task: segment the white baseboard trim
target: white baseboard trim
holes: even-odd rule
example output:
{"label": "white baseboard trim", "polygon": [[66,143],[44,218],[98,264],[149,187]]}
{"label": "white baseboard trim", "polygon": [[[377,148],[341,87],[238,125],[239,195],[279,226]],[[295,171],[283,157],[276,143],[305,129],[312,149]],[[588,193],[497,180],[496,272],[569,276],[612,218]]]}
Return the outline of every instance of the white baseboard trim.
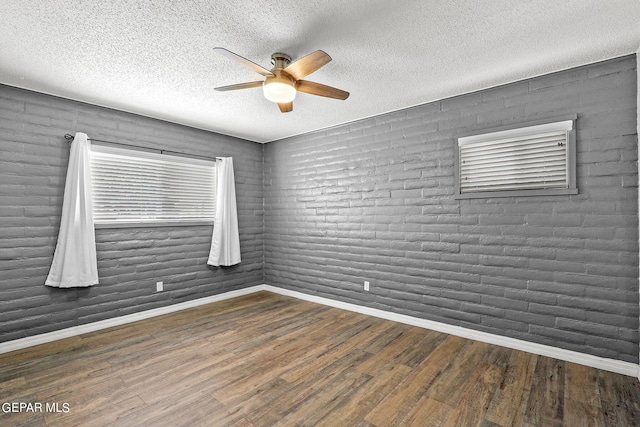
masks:
{"label": "white baseboard trim", "polygon": [[220,301],[245,295],[263,290],[265,290],[264,285],[259,285],[251,287],[184,302],[141,312],[90,323],[38,335],[0,343],[0,354],[22,349],[50,342],[83,334],[130,323],[178,311]]}
{"label": "white baseboard trim", "polygon": [[621,374],[640,378],[640,366],[633,363],[600,357],[578,352],[530,342],[447,324],[362,306],[298,292],[267,285],[263,285],[266,291],[324,305],[360,313],[401,323],[432,330],[469,339],[505,347],[592,367]]}
{"label": "white baseboard trim", "polygon": [[266,291],[307,301],[398,322],[465,338],[563,360],[621,374],[640,378],[640,366],[633,363],[599,357],[573,351],[483,332],[443,323],[390,312],[280,288],[274,286],[263,284],[150,310],[69,328],[57,331],[0,343],[0,354],[108,328],[138,321],[186,309],[254,293],[260,291]]}

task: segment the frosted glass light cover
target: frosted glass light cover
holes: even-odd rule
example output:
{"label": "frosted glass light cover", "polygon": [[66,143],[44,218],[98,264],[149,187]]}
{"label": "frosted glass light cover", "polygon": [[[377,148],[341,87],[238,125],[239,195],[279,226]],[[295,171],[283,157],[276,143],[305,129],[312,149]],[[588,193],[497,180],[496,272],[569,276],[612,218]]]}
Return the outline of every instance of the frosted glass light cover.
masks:
{"label": "frosted glass light cover", "polygon": [[279,103],[288,103],[294,100],[296,93],[296,89],[290,84],[278,82],[271,82],[263,84],[263,90],[265,98],[272,102]]}

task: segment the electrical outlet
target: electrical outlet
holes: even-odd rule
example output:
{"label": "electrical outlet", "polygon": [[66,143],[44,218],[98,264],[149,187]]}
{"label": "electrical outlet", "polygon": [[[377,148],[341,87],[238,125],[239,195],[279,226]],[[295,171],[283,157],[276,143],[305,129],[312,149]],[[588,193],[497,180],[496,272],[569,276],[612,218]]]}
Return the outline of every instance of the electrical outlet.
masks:
{"label": "electrical outlet", "polygon": [[368,281],[364,281],[364,291],[369,291],[370,287],[370,282]]}
{"label": "electrical outlet", "polygon": [[163,282],[161,281],[157,282],[156,283],[156,292],[160,292],[163,291]]}

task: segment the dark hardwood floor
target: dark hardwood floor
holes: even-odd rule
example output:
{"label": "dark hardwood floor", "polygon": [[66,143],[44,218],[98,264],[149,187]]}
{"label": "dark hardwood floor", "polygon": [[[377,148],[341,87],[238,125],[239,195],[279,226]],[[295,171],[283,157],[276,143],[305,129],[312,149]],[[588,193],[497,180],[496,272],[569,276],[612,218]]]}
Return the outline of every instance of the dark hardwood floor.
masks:
{"label": "dark hardwood floor", "polygon": [[[640,386],[638,379],[363,315],[262,292],[139,322],[0,355],[0,426],[233,426],[238,427],[295,426],[483,426],[640,426]],[[33,411],[11,412],[11,403],[31,403]]]}

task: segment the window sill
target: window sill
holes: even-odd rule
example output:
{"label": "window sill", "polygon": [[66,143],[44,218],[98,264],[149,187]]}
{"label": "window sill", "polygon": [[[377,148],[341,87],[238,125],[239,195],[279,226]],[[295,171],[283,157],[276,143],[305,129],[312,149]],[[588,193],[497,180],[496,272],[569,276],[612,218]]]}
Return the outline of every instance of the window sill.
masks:
{"label": "window sill", "polygon": [[167,227],[190,226],[210,226],[214,224],[213,220],[175,220],[171,221],[116,221],[94,222],[94,229],[106,229],[129,228]]}
{"label": "window sill", "polygon": [[502,198],[507,197],[536,196],[549,196],[572,195],[578,194],[578,188],[570,188],[568,189],[549,189],[527,190],[496,191],[488,192],[478,192],[472,193],[454,194],[453,198],[459,200],[470,199]]}

